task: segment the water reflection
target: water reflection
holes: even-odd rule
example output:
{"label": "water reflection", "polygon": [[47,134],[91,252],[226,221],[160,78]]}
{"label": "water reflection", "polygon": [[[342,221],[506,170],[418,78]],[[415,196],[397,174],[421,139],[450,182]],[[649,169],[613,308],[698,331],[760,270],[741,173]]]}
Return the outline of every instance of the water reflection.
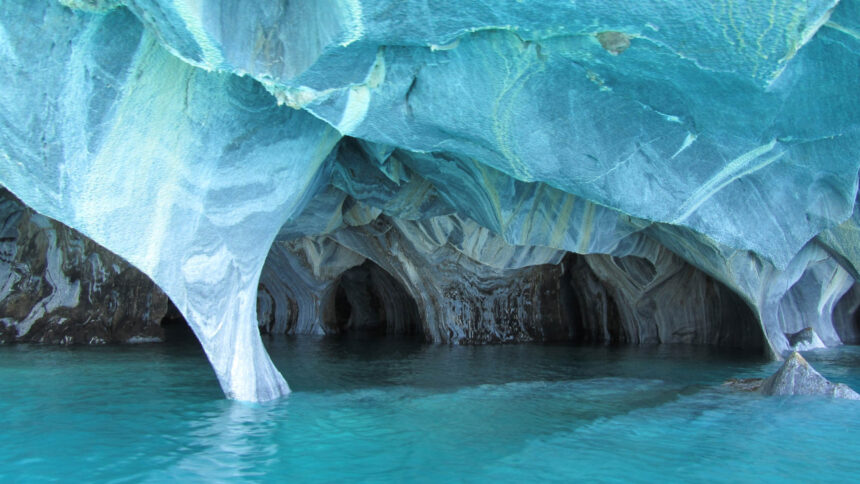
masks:
{"label": "water reflection", "polygon": [[[530,345],[471,347],[421,345],[412,341],[300,338],[280,337],[267,342],[271,355],[295,390],[288,399],[262,405],[224,401],[204,356],[196,350],[121,347],[65,351],[49,348],[0,348],[0,413],[6,418],[0,438],[0,481],[18,480],[181,481],[339,480],[392,481],[514,481],[567,478],[653,481],[664,478],[729,480],[752,476],[789,480],[814,467],[817,478],[846,479],[856,471],[860,449],[860,404],[822,399],[776,399],[728,392],[719,384],[728,377],[766,376],[779,364],[730,352],[684,347],[621,348]],[[827,376],[860,388],[860,350],[844,348],[835,351],[810,353],[807,358]]]}

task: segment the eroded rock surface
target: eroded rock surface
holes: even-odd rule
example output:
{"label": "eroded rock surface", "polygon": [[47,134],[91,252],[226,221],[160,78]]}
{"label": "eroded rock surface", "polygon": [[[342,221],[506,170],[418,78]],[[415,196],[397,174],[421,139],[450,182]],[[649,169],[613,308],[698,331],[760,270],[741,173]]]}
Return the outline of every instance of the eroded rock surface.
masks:
{"label": "eroded rock surface", "polygon": [[200,340],[227,395],[244,400],[274,399],[290,391],[263,348],[258,331],[333,332],[372,327],[371,319],[385,319],[385,331],[414,331],[433,341],[470,342],[572,339],[637,343],[674,342],[763,347],[777,358],[791,351],[790,335],[810,326],[826,346],[838,345],[853,331],[851,306],[837,304],[858,278],[860,235],[856,206],[860,155],[860,56],[860,0],[754,1],[744,10],[717,3],[647,0],[628,10],[603,0],[525,2],[297,1],[181,0],[7,1],[0,6],[0,182],[34,210],[69,225],[139,268],[170,296]]}
{"label": "eroded rock surface", "polygon": [[805,351],[814,349],[827,347],[824,344],[815,332],[813,328],[807,327],[802,330],[792,334],[786,334],[790,347],[796,351]]}
{"label": "eroded rock surface", "polygon": [[125,343],[161,341],[163,333],[160,323],[168,308],[168,297],[146,276],[123,260],[72,229],[36,213],[22,204],[5,190],[0,189],[0,342],[32,342],[54,344],[99,344],[121,342]]}
{"label": "eroded rock surface", "polygon": [[829,381],[821,375],[798,353],[794,352],[786,360],[778,371],[762,383],[761,392],[766,395],[823,395],[854,400],[860,400],[860,395],[845,384],[835,384]]}

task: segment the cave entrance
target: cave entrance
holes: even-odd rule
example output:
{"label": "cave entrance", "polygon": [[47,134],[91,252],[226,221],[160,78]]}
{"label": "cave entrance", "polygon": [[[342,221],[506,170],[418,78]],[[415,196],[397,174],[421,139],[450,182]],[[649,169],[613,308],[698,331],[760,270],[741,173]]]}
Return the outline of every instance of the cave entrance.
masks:
{"label": "cave entrance", "polygon": [[761,325],[754,312],[741,298],[725,285],[674,255],[665,253],[661,255],[659,267],[647,259],[634,256],[615,257],[597,254],[577,255],[568,253],[564,260],[565,270],[561,283],[562,312],[571,325],[571,341],[581,344],[611,344],[615,345],[668,344],[695,345],[737,349],[754,354],[764,354],[767,344]]}
{"label": "cave entrance", "polygon": [[187,321],[171,299],[168,298],[168,309],[160,323],[163,333],[164,342],[172,345],[193,346],[200,346],[199,341]]}
{"label": "cave entrance", "polygon": [[857,345],[860,344],[860,284],[856,283],[841,297],[834,307],[832,319],[834,328],[836,332],[843,344]]}
{"label": "cave entrance", "polygon": [[335,335],[354,335],[375,337],[388,336],[397,336],[423,338],[424,334],[417,305],[412,297],[398,281],[375,263],[368,260],[360,265],[352,268],[342,274],[331,294],[329,302],[323,312],[323,324],[326,334]]}

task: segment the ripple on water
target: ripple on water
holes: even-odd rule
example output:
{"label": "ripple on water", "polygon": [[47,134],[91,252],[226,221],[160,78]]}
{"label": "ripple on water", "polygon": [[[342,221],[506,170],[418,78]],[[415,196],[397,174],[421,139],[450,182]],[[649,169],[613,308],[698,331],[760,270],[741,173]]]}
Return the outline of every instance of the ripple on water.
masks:
{"label": "ripple on water", "polygon": [[[0,444],[0,480],[193,481],[289,479],[333,482],[348,478],[370,481],[473,481],[594,480],[628,482],[679,481],[852,480],[860,467],[860,406],[855,402],[810,398],[768,398],[725,391],[719,384],[726,378],[764,376],[776,370],[777,363],[713,350],[669,347],[625,349],[530,345],[466,347],[430,346],[399,340],[360,341],[283,337],[267,342],[273,358],[295,390],[287,400],[256,405],[225,401],[200,348],[150,345],[132,347],[68,348],[25,346],[0,347],[0,415],[4,416]],[[808,359],[827,377],[860,388],[860,350],[849,347],[808,353]]]}

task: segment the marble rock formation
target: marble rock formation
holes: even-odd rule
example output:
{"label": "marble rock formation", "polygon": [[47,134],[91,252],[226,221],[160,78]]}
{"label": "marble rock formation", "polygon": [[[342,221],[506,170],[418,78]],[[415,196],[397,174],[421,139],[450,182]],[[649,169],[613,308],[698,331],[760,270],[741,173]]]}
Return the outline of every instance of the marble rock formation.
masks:
{"label": "marble rock formation", "polygon": [[841,341],[846,344],[856,344],[860,343],[860,309],[860,285],[854,284],[850,290],[840,299],[833,311],[833,319],[834,327]]}
{"label": "marble rock formation", "polygon": [[196,0],[6,0],[0,8],[0,183],[37,212],[69,225],[142,270],[169,296],[197,335],[228,397],[261,401],[285,395],[290,389],[267,355],[257,330],[328,333],[358,330],[414,334],[439,342],[492,342],[573,338],[591,341],[704,343],[762,347],[777,359],[791,350],[789,335],[811,326],[825,346],[839,345],[843,335],[857,334],[852,308],[838,303],[860,274],[860,214],[855,210],[860,159],[860,91],[851,87],[860,74],[860,0],[754,0],[739,8],[730,3],[643,0],[630,9],[600,0],[526,2],[359,0]]}
{"label": "marble rock formation", "polygon": [[826,346],[811,327],[807,327],[802,330],[792,334],[786,334],[790,347],[796,351],[806,351],[819,348],[825,348]]}
{"label": "marble rock formation", "polygon": [[70,344],[99,344],[119,342],[127,343],[161,341],[163,333],[160,323],[168,308],[168,298],[150,279],[123,260],[75,231],[28,209],[6,191],[0,188],[0,343],[27,342]]}
{"label": "marble rock formation", "polygon": [[860,395],[845,384],[835,384],[829,381],[821,375],[798,353],[794,351],[785,361],[779,370],[769,378],[764,381],[761,387],[761,392],[766,395],[825,395],[840,398],[855,400],[860,400]]}

